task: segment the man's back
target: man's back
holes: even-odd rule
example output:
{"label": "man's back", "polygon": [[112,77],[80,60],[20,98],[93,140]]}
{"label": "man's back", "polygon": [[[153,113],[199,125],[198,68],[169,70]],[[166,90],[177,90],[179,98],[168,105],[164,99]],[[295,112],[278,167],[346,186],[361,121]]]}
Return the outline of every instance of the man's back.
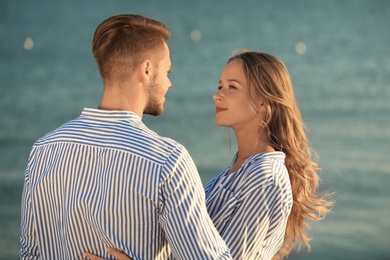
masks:
{"label": "man's back", "polygon": [[[123,111],[107,111],[92,109],[85,109],[80,117],[68,123],[37,141],[33,148],[26,171],[26,182],[23,195],[22,224],[22,256],[30,254],[39,255],[44,259],[80,259],[83,252],[89,251],[107,257],[104,250],[108,247],[121,249],[133,259],[169,259],[172,247],[176,257],[190,260],[195,254],[203,259],[211,257],[210,252],[224,254],[224,244],[222,240],[214,236],[212,223],[204,220],[203,214],[207,214],[201,182],[194,164],[184,147],[170,139],[161,137],[147,128],[136,114]],[[209,236],[214,239],[207,240],[202,238]],[[212,245],[216,241],[221,244]],[[198,250],[203,247],[205,252]]]}

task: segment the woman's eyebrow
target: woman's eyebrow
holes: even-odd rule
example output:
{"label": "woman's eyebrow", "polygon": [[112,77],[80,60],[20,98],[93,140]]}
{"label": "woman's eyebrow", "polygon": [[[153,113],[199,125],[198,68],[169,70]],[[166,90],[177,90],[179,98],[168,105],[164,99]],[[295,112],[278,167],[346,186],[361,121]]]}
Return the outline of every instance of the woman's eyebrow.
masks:
{"label": "woman's eyebrow", "polygon": [[[228,83],[233,82],[240,84],[242,84],[239,80],[233,79],[227,79],[226,82],[230,82]],[[222,83],[222,80],[219,80],[219,83]]]}

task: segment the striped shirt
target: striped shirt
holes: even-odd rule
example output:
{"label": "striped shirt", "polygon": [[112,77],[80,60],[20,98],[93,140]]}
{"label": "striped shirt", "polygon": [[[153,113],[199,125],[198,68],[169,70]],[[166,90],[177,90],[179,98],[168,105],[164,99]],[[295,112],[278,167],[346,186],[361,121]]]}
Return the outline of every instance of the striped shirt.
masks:
{"label": "striped shirt", "polygon": [[38,140],[33,146],[25,173],[25,181],[22,198],[21,245],[21,259],[81,259],[84,252],[92,252],[104,258],[111,258],[105,251],[108,246],[119,249],[134,259],[231,259],[226,245],[219,235],[207,213],[204,190],[197,170],[192,159],[184,147],[171,139],[162,137],[146,127],[135,113],[123,111],[108,111],[86,108],[79,117],[69,122]]}
{"label": "striped shirt", "polygon": [[[230,167],[208,183],[205,188],[206,196],[206,202],[209,213],[216,227],[224,239],[230,250],[233,259],[254,259],[258,260],[265,259],[271,259],[277,252],[283,243],[287,220],[292,206],[293,201],[290,181],[288,173],[284,163],[285,155],[281,152],[271,152],[258,154],[248,158],[240,169],[236,172],[228,175]],[[237,157],[237,153],[233,159],[232,166]]]}

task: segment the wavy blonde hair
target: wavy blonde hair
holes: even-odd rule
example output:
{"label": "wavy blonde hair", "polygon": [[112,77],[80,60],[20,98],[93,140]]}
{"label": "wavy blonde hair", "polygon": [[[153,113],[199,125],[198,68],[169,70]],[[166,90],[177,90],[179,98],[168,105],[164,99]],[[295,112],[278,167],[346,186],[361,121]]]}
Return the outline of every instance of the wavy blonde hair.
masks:
{"label": "wavy blonde hair", "polygon": [[285,165],[288,170],[293,194],[293,205],[288,220],[283,244],[273,259],[282,259],[288,255],[297,244],[299,250],[303,242],[310,249],[310,238],[308,233],[310,229],[309,221],[317,221],[322,219],[330,210],[334,203],[326,199],[331,194],[317,195],[316,191],[319,183],[319,177],[317,173],[319,169],[318,164],[312,160],[313,150],[309,147],[308,140],[305,133],[306,127],[303,122],[295,97],[292,81],[287,69],[283,62],[270,54],[245,50],[240,50],[240,52],[229,59],[228,63],[234,60],[241,63],[249,84],[249,97],[253,111],[257,108],[256,101],[260,96],[268,106],[265,118],[259,118],[259,129],[264,129],[267,137],[266,141],[272,145],[275,150],[286,153]]}

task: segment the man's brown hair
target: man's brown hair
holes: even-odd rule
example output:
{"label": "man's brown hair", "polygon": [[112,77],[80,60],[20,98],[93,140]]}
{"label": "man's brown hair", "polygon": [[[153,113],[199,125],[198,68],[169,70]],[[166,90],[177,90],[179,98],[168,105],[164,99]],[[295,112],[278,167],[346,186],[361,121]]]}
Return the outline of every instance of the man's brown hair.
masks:
{"label": "man's brown hair", "polygon": [[114,76],[117,80],[121,80],[121,76],[125,77],[129,70],[134,70],[139,63],[144,59],[151,59],[152,62],[156,62],[161,59],[159,50],[163,50],[163,43],[169,39],[170,35],[170,31],[167,26],[160,22],[146,17],[142,15],[124,14],[120,14],[109,18],[102,22],[97,28],[94,35],[92,49],[101,75],[103,79],[110,79]]}

